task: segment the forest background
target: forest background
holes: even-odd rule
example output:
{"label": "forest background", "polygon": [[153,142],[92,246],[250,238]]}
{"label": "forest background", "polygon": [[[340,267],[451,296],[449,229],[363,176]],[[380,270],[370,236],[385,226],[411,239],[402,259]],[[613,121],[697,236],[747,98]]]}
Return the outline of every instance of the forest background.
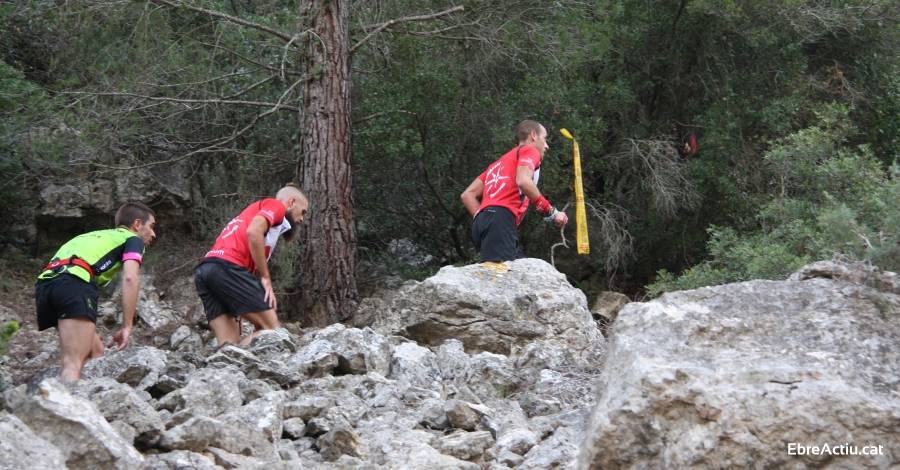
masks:
{"label": "forest background", "polygon": [[[886,270],[900,270],[900,7],[895,1],[382,1],[201,0],[0,2],[0,216],[9,223],[0,242],[41,258],[77,232],[109,224],[109,213],[70,224],[42,222],[40,191],[52,182],[87,186],[99,181],[151,178],[163,186],[176,180],[189,188],[181,203],[164,195],[146,201],[159,212],[160,244],[148,252],[167,272],[185,275],[228,219],[253,199],[270,195],[288,180],[311,192],[311,217],[302,232],[300,245],[278,247],[275,278],[289,316],[320,325],[350,317],[364,287],[361,272],[374,267],[417,280],[435,272],[442,264],[474,262],[469,220],[458,195],[489,163],[514,145],[512,129],[522,119],[535,119],[547,125],[550,148],[542,165],[540,188],[559,207],[567,204],[574,222],[571,144],[559,135],[559,128],[571,129],[580,143],[587,201],[591,254],[577,257],[573,248],[552,249],[553,261],[572,283],[589,293],[617,289],[635,297],[654,296],[667,291],[762,277],[779,280],[809,261],[838,257],[876,264]],[[519,231],[526,255],[551,260],[551,246],[562,241],[559,231],[530,214]],[[399,261],[388,249],[392,240],[409,239],[434,259],[416,267]],[[697,137],[697,152],[684,151],[684,142]],[[564,233],[572,248],[574,223]]]}

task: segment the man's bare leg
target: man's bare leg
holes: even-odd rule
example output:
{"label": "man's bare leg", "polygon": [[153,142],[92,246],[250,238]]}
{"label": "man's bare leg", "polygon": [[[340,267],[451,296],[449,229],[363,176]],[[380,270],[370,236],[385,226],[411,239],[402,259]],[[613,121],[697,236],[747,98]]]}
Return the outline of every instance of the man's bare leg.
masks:
{"label": "man's bare leg", "polygon": [[67,383],[76,381],[80,378],[83,366],[91,354],[98,339],[95,324],[88,319],[82,318],[60,319],[57,326],[60,340],[60,355],[61,361],[60,380]]}
{"label": "man's bare leg", "polygon": [[242,340],[240,344],[241,347],[245,347],[249,345],[253,338],[257,336],[261,330],[270,330],[278,328],[280,325],[276,313],[274,309],[270,309],[262,312],[254,312],[243,314],[242,318],[246,319],[254,325],[255,331]]}
{"label": "man's bare leg", "polygon": [[236,345],[240,343],[240,334],[239,325],[235,318],[230,314],[224,313],[209,321],[209,325],[216,337],[218,346],[222,346],[226,341]]}
{"label": "man's bare leg", "polygon": [[94,340],[89,358],[92,359],[98,358],[103,356],[105,349],[102,340],[99,335],[100,334],[95,331]]}

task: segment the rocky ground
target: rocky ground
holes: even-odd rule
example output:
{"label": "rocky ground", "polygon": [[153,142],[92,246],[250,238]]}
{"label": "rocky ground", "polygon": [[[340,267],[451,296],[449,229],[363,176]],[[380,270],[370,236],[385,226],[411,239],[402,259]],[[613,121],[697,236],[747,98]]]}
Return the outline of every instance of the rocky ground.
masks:
{"label": "rocky ground", "polygon": [[[354,323],[304,331],[292,325],[260,336],[247,349],[213,344],[187,277],[168,280],[165,292],[144,283],[138,336],[133,346],[90,362],[80,383],[67,387],[48,377],[55,375],[55,336],[26,330],[16,340],[5,365],[9,388],[0,400],[0,468],[483,468],[630,468],[789,467],[892,468],[900,464],[900,281],[896,275],[861,266],[818,263],[783,281],[756,281],[668,294],[652,302],[626,304],[619,298],[593,309],[610,326],[608,347],[582,293],[546,262],[527,258],[502,266],[449,266],[422,282],[413,282],[364,301]],[[789,455],[791,444],[882,446],[878,455]],[[114,298],[102,306],[99,324],[105,332],[117,322]]]}

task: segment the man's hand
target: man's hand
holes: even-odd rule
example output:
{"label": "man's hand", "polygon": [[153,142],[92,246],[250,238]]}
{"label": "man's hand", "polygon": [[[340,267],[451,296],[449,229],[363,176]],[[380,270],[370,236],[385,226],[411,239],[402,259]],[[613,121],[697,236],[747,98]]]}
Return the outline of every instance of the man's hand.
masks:
{"label": "man's hand", "polygon": [[563,228],[567,224],[568,220],[567,214],[562,211],[558,211],[555,217],[554,217],[553,221],[557,228]]}
{"label": "man's hand", "polygon": [[107,347],[111,347],[115,345],[118,351],[123,350],[128,344],[130,337],[131,331],[131,327],[121,327],[113,336],[111,340],[107,345]]}
{"label": "man's hand", "polygon": [[270,278],[266,277],[261,277],[260,280],[265,291],[264,300],[268,303],[269,307],[273,309],[277,309],[277,300],[275,295],[273,289]]}

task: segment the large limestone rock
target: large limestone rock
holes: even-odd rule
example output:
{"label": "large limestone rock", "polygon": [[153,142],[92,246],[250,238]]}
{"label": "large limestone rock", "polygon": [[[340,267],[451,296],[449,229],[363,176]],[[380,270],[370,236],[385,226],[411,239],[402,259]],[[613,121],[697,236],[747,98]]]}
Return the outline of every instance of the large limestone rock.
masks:
{"label": "large limestone rock", "polygon": [[275,449],[262,433],[248,425],[233,422],[229,423],[204,416],[196,416],[166,431],[161,440],[160,447],[165,450],[186,450],[200,453],[210,447],[216,447],[235,454],[262,457],[272,457]]}
{"label": "large limestone rock", "polygon": [[122,439],[91,402],[72,395],[65,386],[53,379],[45,379],[30,393],[25,384],[9,392],[6,397],[10,410],[38,435],[58,447],[65,459],[65,464],[71,468],[106,468],[127,469],[138,468],[144,459],[131,444]]}
{"label": "large limestone rock", "polygon": [[463,267],[445,266],[434,276],[399,293],[374,322],[373,329],[383,334],[399,334],[414,340],[423,345],[436,346],[450,338],[460,339],[469,354],[484,351],[508,355],[536,342],[559,346],[574,358],[594,357],[593,363],[600,365],[604,341],[588,310],[585,295],[566,281],[565,277],[549,264],[539,259],[522,259],[502,264],[475,264]]}
{"label": "large limestone rock", "polygon": [[159,408],[175,412],[188,412],[193,416],[201,416],[214,417],[242,406],[243,402],[243,395],[239,387],[239,383],[244,377],[241,372],[230,366],[207,368],[201,369],[192,374],[185,386],[164,396],[159,402]]}
{"label": "large limestone rock", "polygon": [[0,468],[6,469],[21,468],[62,468],[65,464],[65,459],[62,453],[53,445],[36,434],[17,417],[4,411],[0,411],[0,463]]}
{"label": "large limestone rock", "polygon": [[141,470],[183,470],[187,469],[194,470],[221,470],[222,468],[205,456],[194,452],[178,450],[176,451],[151,455],[146,458]]}
{"label": "large limestone rock", "polygon": [[[607,366],[599,385],[600,394],[579,459],[579,468],[721,468],[750,465],[761,468],[798,468],[826,466],[841,468],[890,468],[900,463],[900,311],[893,273],[858,273],[851,267],[816,263],[784,282],[754,281],[667,294],[654,301],[625,305],[614,325]],[[818,455],[805,446],[819,446]]]}
{"label": "large limestone rock", "polygon": [[113,349],[107,350],[105,355],[99,358],[88,361],[83,371],[82,376],[87,379],[103,377],[109,377],[143,391],[157,383],[161,373],[165,370],[168,358],[165,352],[155,348],[142,346],[143,347],[130,347],[118,352]]}
{"label": "large limestone rock", "polygon": [[125,384],[120,383],[110,378],[99,378],[91,380],[84,380],[73,386],[73,393],[94,403],[106,420],[110,423],[133,434],[131,441],[140,446],[145,447],[153,445],[159,438],[164,430],[164,425],[158,413],[147,401],[150,397],[146,392],[138,392]]}

